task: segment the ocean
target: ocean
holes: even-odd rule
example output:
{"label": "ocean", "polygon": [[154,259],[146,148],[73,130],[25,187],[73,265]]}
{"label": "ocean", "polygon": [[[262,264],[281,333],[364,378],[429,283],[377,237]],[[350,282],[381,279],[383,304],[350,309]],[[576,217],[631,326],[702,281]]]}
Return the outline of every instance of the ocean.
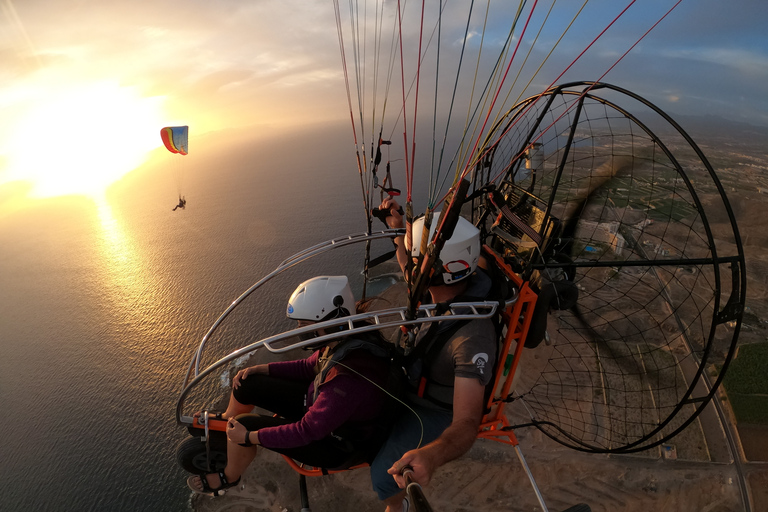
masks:
{"label": "ocean", "polygon": [[[360,184],[348,125],[306,127],[301,131],[273,135],[264,130],[250,138],[221,133],[190,140],[190,153],[183,162],[181,182],[164,162],[135,169],[114,185],[100,202],[77,196],[42,199],[15,208],[13,185],[0,186],[0,402],[5,423],[0,449],[0,509],[11,511],[71,510],[85,511],[188,510],[190,497],[185,474],[175,463],[175,446],[189,435],[174,421],[176,403],[190,358],[208,328],[236,297],[282,261],[299,250],[337,236],[366,231]],[[288,296],[300,281],[318,274],[349,273],[359,296],[362,249],[356,249],[314,262],[287,275],[249,303],[231,329],[222,328],[221,346],[210,350],[211,358],[234,348],[230,346],[288,325],[283,314]],[[188,202],[185,210],[173,211],[179,185]]]}

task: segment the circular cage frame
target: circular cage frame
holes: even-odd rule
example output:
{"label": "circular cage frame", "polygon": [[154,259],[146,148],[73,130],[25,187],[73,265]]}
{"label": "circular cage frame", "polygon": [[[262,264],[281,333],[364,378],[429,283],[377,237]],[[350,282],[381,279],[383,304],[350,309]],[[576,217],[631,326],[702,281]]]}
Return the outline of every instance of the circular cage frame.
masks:
{"label": "circular cage frame", "polygon": [[[640,419],[635,426],[625,419],[631,414],[643,414],[643,403],[639,407],[640,412],[630,412],[629,406],[613,415],[606,388],[605,355],[590,353],[589,357],[597,359],[597,371],[589,372],[593,381],[597,372],[603,380],[602,405],[597,398],[573,401],[567,398],[569,385],[579,386],[580,372],[566,356],[550,359],[548,364],[570,366],[549,381],[540,376],[526,389],[520,390],[517,398],[525,405],[532,424],[555,441],[576,450],[604,453],[629,453],[645,450],[666,442],[689,426],[712,399],[734,354],[743,315],[746,293],[746,276],[744,251],[735,218],[719,178],[698,145],[671,117],[647,100],[625,89],[601,82],[572,82],[555,87],[516,103],[491,129],[477,160],[475,183],[493,183],[506,200],[507,215],[498,212],[499,205],[482,204],[474,208],[475,218],[486,236],[495,241],[495,247],[503,252],[523,278],[544,290],[549,280],[570,280],[580,287],[582,294],[574,311],[596,294],[579,285],[579,278],[591,272],[604,276],[609,268],[622,275],[638,272],[654,275],[660,289],[656,298],[642,306],[648,318],[650,309],[665,301],[673,313],[664,325],[668,330],[673,319],[677,324],[679,343],[686,345],[689,353],[678,361],[670,341],[662,350],[672,354],[686,385],[677,383],[672,391],[677,402],[662,406],[653,397],[662,398],[662,390],[652,389],[653,383],[648,383],[651,399],[656,407],[655,419]],[[627,257],[584,257],[584,250],[598,238],[594,228],[590,238],[578,239],[579,226],[595,222],[586,219],[592,189],[580,202],[574,199],[579,172],[588,172],[589,187],[595,181],[594,168],[584,171],[574,171],[579,153],[588,154],[590,140],[579,133],[592,130],[592,165],[595,161],[595,122],[586,115],[587,105],[599,105],[606,111],[604,123],[610,125],[613,119],[620,119],[629,126],[628,133],[653,149],[653,158],[665,163],[664,173],[675,173],[674,183],[681,182],[682,186],[674,191],[653,192],[656,203],[663,202],[657,197],[667,193],[670,213],[676,201],[685,206],[683,210],[696,220],[685,226],[689,238],[696,238],[695,243],[683,244],[678,257],[663,257],[659,248],[672,237],[665,230],[659,238],[652,258],[640,247],[645,227],[640,228]],[[703,305],[690,306],[697,299],[685,299],[691,304],[674,306],[668,287],[683,285],[673,276],[688,269],[706,273],[703,286],[711,288],[712,298]],[[720,223],[730,229],[725,247],[712,231],[706,207],[700,196],[702,176],[711,179],[709,195],[719,199],[725,221]],[[658,130],[616,102],[616,96],[659,118],[679,143],[674,147],[668,146]],[[552,173],[537,176],[532,152],[540,147],[555,160]],[[558,318],[558,333],[567,335],[582,329],[576,320],[564,319],[569,313],[554,311],[549,315]],[[714,347],[716,342],[720,351],[722,367],[713,384],[705,371],[715,358]],[[645,385],[649,379],[647,374],[624,378],[624,400],[628,402],[633,379]],[[682,151],[696,162],[697,173],[695,178],[676,155]],[[575,205],[578,211],[558,225],[555,218],[567,210],[562,203]],[[593,342],[596,350],[600,344],[617,346],[619,339],[601,339],[593,327]],[[613,327],[598,311],[604,305],[592,310],[592,319],[599,318],[604,332]],[[700,323],[700,342],[689,340],[690,323]],[[632,176],[629,181],[631,190],[647,189],[652,180],[639,185],[639,177]],[[611,424],[622,414],[625,418],[624,432],[613,432]],[[619,175],[613,169],[595,190]],[[604,190],[604,206],[611,203],[614,210],[620,209]],[[628,198],[625,211],[643,209],[642,200],[630,207]],[[622,217],[614,234],[629,230]],[[678,221],[670,214],[666,221],[671,232]],[[546,395],[552,389],[564,395],[551,401]],[[648,220],[655,208],[650,200],[645,206]],[[658,275],[673,269],[665,284]],[[577,257],[574,246],[588,242]],[[652,348],[645,353],[658,355],[662,349]],[[610,145],[621,135],[609,133]],[[678,368],[664,370],[667,374],[678,373]],[[704,255],[691,256],[696,250],[705,251]],[[568,412],[556,411],[557,407],[574,410]],[[632,152],[632,167],[638,161]],[[655,159],[651,173],[657,173]],[[584,356],[579,355],[580,363],[584,367]],[[635,286],[644,286],[640,277]],[[607,435],[597,433],[606,429],[610,431]],[[682,368],[683,362],[689,368],[688,373]],[[521,209],[520,204],[535,205]],[[609,164],[615,167],[613,154]],[[693,234],[703,228],[703,235]],[[591,392],[598,395],[598,385]],[[642,244],[653,244],[644,238]],[[697,277],[695,286],[702,286]],[[591,414],[595,420],[584,419]],[[607,358],[614,357],[609,349]],[[582,354],[590,350],[581,347]],[[648,400],[641,395],[640,402]],[[607,281],[610,277],[597,277]],[[661,378],[655,383],[660,387]]]}

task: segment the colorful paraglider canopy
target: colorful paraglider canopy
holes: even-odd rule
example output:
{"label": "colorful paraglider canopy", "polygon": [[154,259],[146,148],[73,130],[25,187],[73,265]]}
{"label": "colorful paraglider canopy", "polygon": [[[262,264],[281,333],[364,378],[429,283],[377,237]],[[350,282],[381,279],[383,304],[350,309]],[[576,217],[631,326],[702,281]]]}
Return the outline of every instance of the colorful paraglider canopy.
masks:
{"label": "colorful paraglider canopy", "polygon": [[177,127],[165,127],[161,129],[161,136],[165,146],[170,152],[184,155],[188,155],[188,126],[179,126]]}

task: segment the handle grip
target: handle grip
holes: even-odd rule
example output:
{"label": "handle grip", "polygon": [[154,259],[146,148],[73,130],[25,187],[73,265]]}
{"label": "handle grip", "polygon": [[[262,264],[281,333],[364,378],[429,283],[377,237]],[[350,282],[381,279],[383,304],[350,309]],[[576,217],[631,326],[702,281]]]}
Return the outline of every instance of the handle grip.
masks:
{"label": "handle grip", "polygon": [[[391,212],[389,208],[385,210],[378,208],[374,208],[370,211],[372,215],[382,221],[386,226],[386,218],[391,216]],[[404,215],[404,211],[401,206],[397,211],[400,215]]]}
{"label": "handle grip", "polygon": [[409,500],[415,512],[433,512],[432,508],[425,497],[422,487],[418,482],[414,481],[412,476],[414,472],[412,466],[407,465],[402,469],[401,474],[404,478],[406,483],[406,492]]}

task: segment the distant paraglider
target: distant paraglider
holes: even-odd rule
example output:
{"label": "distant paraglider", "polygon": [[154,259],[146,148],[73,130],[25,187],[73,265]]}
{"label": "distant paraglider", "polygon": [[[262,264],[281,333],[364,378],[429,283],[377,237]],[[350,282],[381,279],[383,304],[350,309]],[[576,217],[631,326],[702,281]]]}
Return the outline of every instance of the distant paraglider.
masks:
{"label": "distant paraglider", "polygon": [[[166,148],[172,153],[184,156],[188,154],[188,126],[178,126],[176,127],[165,127],[161,129],[161,137]],[[186,200],[182,193],[182,183],[181,166],[177,166],[177,183],[179,198],[179,203],[173,208],[173,212],[179,208],[185,209],[186,204]]]}

